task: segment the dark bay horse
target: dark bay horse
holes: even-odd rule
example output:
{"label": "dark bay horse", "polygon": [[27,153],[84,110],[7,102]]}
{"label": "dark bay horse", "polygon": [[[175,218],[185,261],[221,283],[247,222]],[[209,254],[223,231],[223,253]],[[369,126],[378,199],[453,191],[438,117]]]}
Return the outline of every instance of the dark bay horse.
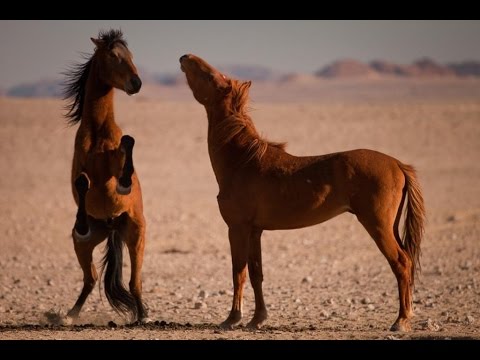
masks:
{"label": "dark bay horse", "polygon": [[[143,214],[143,205],[140,184],[133,166],[132,153],[135,140],[129,136],[122,136],[122,131],[115,122],[113,105],[114,89],[120,89],[131,95],[138,93],[142,84],[130,53],[120,31],[111,30],[107,32],[101,32],[98,39],[90,38],[96,47],[95,52],[86,63],[75,66],[67,75],[68,79],[65,90],[65,98],[70,100],[67,116],[70,124],[80,123],[75,140],[71,177],[73,195],[78,207],[77,218],[72,232],[74,248],[84,275],[83,288],[75,304],[67,316],[71,318],[77,318],[83,305],[98,279],[97,271],[92,260],[92,254],[95,247],[108,237],[106,251],[102,266],[105,270],[104,284],[106,297],[114,309],[121,314],[130,315],[132,320],[147,321],[147,312],[142,300],[141,270],[144,252],[146,226]],[[124,243],[128,248],[131,265],[131,277],[128,290],[124,287],[122,279],[122,253]]]}
{"label": "dark bay horse", "polygon": [[[328,220],[344,212],[353,213],[371,236],[390,265],[398,283],[400,310],[391,330],[409,330],[412,312],[412,293],[415,271],[419,267],[420,245],[424,229],[425,211],[421,190],[413,167],[382,153],[363,149],[317,156],[297,157],[284,151],[285,144],[269,142],[259,136],[251,119],[245,111],[251,82],[241,82],[227,77],[195,55],[185,55],[180,58],[181,67],[196,100],[205,106],[208,119],[208,151],[219,188],[217,199],[221,214],[228,227],[228,234],[231,248],[234,292],[231,312],[221,326],[229,328],[241,322],[243,289],[246,279],[247,267],[255,297],[255,313],[248,326],[258,329],[268,317],[262,291],[262,280],[261,234],[264,230],[293,229],[314,225]],[[404,202],[407,202],[403,240],[399,233],[399,224]]]}

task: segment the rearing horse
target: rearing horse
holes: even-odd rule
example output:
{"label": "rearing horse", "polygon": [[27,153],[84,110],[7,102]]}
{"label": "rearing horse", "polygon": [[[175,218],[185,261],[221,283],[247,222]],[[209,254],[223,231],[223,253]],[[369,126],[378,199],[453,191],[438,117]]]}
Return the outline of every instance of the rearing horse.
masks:
{"label": "rearing horse", "polygon": [[[328,220],[344,212],[353,213],[371,236],[389,263],[398,283],[400,311],[398,317],[390,330],[409,330],[412,312],[412,290],[416,268],[419,264],[420,245],[423,234],[425,213],[422,195],[413,167],[382,153],[363,149],[317,156],[297,157],[284,151],[285,144],[269,142],[259,136],[245,109],[251,82],[242,82],[228,78],[199,57],[190,54],[180,57],[181,68],[196,100],[205,106],[208,119],[208,149],[211,162],[219,187],[218,203],[221,214],[228,227],[228,234],[231,248],[234,292],[232,308],[228,317],[221,325],[229,329],[241,321],[243,289],[246,279],[247,267],[255,297],[255,313],[248,326],[258,329],[268,317],[262,291],[262,280],[261,235],[264,230],[293,229],[314,225]],[[398,230],[402,209],[407,197],[407,202],[403,242]]]}
{"label": "rearing horse", "polygon": [[[140,184],[133,167],[132,154],[134,139],[128,136],[122,136],[122,131],[115,122],[113,104],[114,88],[120,89],[131,95],[138,93],[142,84],[121,31],[111,30],[107,32],[101,32],[98,39],[91,38],[97,49],[85,64],[76,65],[68,75],[65,91],[65,98],[70,100],[67,116],[70,124],[81,122],[76,134],[71,176],[73,196],[78,206],[77,218],[72,233],[75,252],[84,274],[82,290],[77,301],[67,316],[74,319],[78,316],[85,301],[92,290],[98,278],[92,255],[94,248],[108,237],[106,251],[102,266],[105,270],[104,284],[106,297],[114,309],[121,314],[129,314],[133,320],[146,321],[147,313],[141,297],[142,290],[141,275],[145,241],[145,224]],[[122,254],[124,242],[127,246],[130,256],[131,267],[130,292],[125,288],[122,281]]]}

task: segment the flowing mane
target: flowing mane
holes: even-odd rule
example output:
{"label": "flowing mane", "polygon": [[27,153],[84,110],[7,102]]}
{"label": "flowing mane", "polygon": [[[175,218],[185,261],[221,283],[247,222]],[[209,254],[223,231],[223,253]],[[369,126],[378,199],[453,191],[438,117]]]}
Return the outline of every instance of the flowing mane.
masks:
{"label": "flowing mane", "polygon": [[243,82],[232,79],[231,82],[232,86],[230,110],[233,114],[223,121],[219,122],[214,131],[218,134],[220,142],[217,146],[222,147],[232,141],[242,148],[244,152],[244,156],[243,160],[244,164],[248,163],[253,160],[260,161],[267,150],[269,146],[284,150],[286,146],[286,142],[270,142],[259,135],[250,117],[247,113],[246,105],[249,99],[249,88],[252,82]]}
{"label": "flowing mane", "polygon": [[[68,124],[73,125],[77,123],[81,120],[83,112],[83,108],[85,97],[85,89],[92,62],[93,55],[89,54],[82,54],[85,59],[89,59],[84,63],[78,63],[71,66],[66,71],[62,73],[67,78],[64,84],[63,95],[63,99],[71,102],[64,108],[67,112],[66,116]],[[98,38],[104,42],[107,48],[111,49],[115,44],[120,43],[126,47],[127,43],[123,36],[121,30],[113,30],[99,32]]]}

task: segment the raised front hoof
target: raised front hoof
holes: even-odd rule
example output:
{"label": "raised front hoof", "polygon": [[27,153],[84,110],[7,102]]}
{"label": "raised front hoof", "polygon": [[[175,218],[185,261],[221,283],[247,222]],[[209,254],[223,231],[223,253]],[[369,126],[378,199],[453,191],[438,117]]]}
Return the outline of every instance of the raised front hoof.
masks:
{"label": "raised front hoof", "polygon": [[87,232],[84,234],[79,233],[75,227],[73,230],[73,237],[76,242],[85,242],[90,240],[92,234],[90,228],[88,228]]}
{"label": "raised front hoof", "polygon": [[118,183],[117,184],[116,190],[118,194],[123,195],[129,195],[131,192],[131,186],[126,187],[121,185],[122,184]]}
{"label": "raised front hoof", "polygon": [[76,179],[74,184],[77,191],[79,195],[83,195],[84,196],[88,190],[90,186],[90,182],[88,176],[83,171]]}
{"label": "raised front hoof", "polygon": [[127,151],[131,150],[134,146],[135,142],[134,138],[128,135],[123,135],[121,139],[121,147],[126,151]]}
{"label": "raised front hoof", "polygon": [[230,316],[218,326],[220,326],[220,328],[227,330],[232,330],[235,326],[239,324],[241,320],[241,313],[238,313],[234,314],[230,314]]}
{"label": "raised front hoof", "polygon": [[390,329],[390,331],[396,331],[407,332],[411,331],[411,325],[409,320],[404,318],[402,319],[397,319],[397,320],[392,326]]}

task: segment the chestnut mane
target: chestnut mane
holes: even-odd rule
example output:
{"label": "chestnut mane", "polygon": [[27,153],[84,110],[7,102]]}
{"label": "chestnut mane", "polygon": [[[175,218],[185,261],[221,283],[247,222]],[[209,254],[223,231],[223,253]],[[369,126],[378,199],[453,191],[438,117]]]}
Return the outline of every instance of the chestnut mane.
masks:
{"label": "chestnut mane", "polygon": [[246,164],[253,160],[259,162],[267,150],[269,146],[284,150],[286,146],[286,142],[272,142],[265,139],[259,135],[250,117],[247,112],[246,106],[249,99],[249,88],[252,82],[243,82],[232,79],[231,82],[232,87],[230,108],[229,109],[233,114],[222,121],[218,122],[214,130],[219,141],[216,145],[220,148],[231,142],[237,145],[244,152],[243,163]]}

